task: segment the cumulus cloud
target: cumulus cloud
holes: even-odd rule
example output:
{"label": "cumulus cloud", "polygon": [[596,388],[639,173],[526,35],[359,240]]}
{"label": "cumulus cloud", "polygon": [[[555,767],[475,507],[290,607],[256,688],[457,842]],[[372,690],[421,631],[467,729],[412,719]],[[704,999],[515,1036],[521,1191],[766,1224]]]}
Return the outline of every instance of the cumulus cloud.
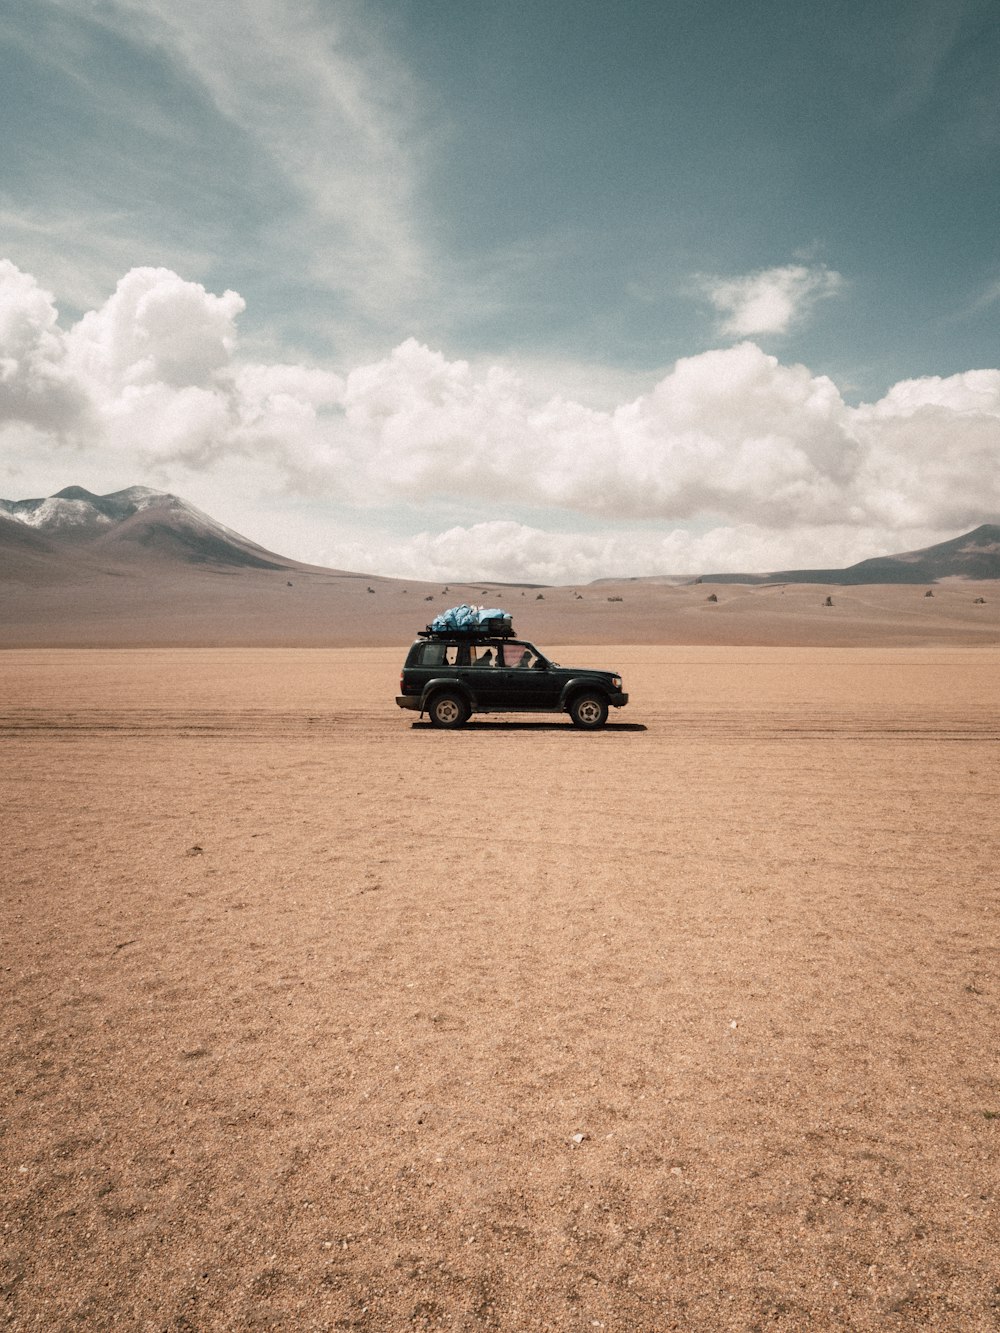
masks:
{"label": "cumulus cloud", "polygon": [[[692,576],[708,572],[751,572],[810,567],[842,567],[875,554],[900,549],[898,530],[841,526],[802,528],[791,534],[751,524],[723,525],[701,535],[678,529],[663,534],[647,531],[549,531],[514,521],[491,521],[450,527],[438,532],[426,531],[401,540],[383,532],[323,547],[320,561],[332,567],[371,570],[398,577],[430,580],[478,579],[511,583],[584,584],[603,577]],[[910,530],[906,545],[917,548],[940,538],[934,530]]]}
{"label": "cumulus cloud", "polygon": [[220,297],[208,293],[201,285],[186,281],[166,268],[136,268],[118,283],[115,293],[100,310],[87,313],[73,329],[67,341],[73,362],[84,375],[111,387],[157,383],[176,388],[207,385],[215,372],[229,365],[236,343],[235,317],[246,308],[242,298],[230,290]]}
{"label": "cumulus cloud", "polygon": [[[66,331],[59,327],[52,297],[6,260],[0,264],[0,423],[17,421],[42,428],[80,447],[96,447],[134,459],[139,468],[175,463],[207,468],[223,457],[271,454],[288,470],[307,474],[318,446],[310,433],[322,408],[339,402],[343,380],[333,373],[296,365],[258,365],[237,358],[236,318],[245,307],[242,298],[230,290],[218,296],[164,268],[134,268],[119,283],[109,299]],[[335,448],[325,449],[327,467],[337,460]]]}
{"label": "cumulus cloud", "polygon": [[996,521],[1000,506],[1000,370],[984,369],[943,378],[934,376],[898,383],[876,404],[860,406],[853,414],[861,449],[856,485],[867,515],[878,522],[893,525],[932,523],[941,528],[959,528],[970,521]]}
{"label": "cumulus cloud", "polygon": [[7,259],[0,261],[0,427],[6,421],[16,420],[59,434],[82,421],[86,414],[87,398],[66,362],[65,343],[57,324],[58,315],[52,294],[39,287],[34,278],[18,269]]}
{"label": "cumulus cloud", "polygon": [[849,480],[854,450],[848,411],[832,382],[801,367],[785,367],[752,344],[684,359],[649,393],[608,412],[556,397],[540,402],[528,395],[518,380],[498,369],[476,376],[466,362],[451,362],[410,340],[384,361],[349,372],[344,391],[345,424],[353,444],[361,449],[377,491],[427,500],[443,494],[478,501],[490,498],[612,517],[691,517],[706,511],[725,513],[750,506],[781,525],[827,514]]}
{"label": "cumulus cloud", "polygon": [[786,333],[793,324],[800,321],[818,301],[837,295],[845,284],[840,274],[821,265],[809,267],[800,264],[776,267],[733,278],[707,276],[701,279],[702,288],[717,311],[724,316],[719,327],[722,333],[740,338]]}
{"label": "cumulus cloud", "polygon": [[[289,490],[369,509],[403,503],[468,513],[466,527],[422,538],[397,551],[400,572],[416,571],[415,560],[449,578],[461,573],[460,551],[489,577],[583,578],[612,568],[619,573],[693,570],[722,551],[615,533],[624,524],[698,522],[724,532],[730,570],[734,551],[746,549],[746,567],[789,566],[793,561],[765,542],[768,532],[792,551],[797,533],[825,531],[829,540],[802,555],[808,564],[870,554],[847,539],[852,532],[870,542],[887,533],[945,534],[1000,514],[1000,369],[899,382],[878,402],[851,407],[829,378],[780,361],[749,341],[681,359],[645,392],[606,410],[547,395],[503,367],[477,368],[409,339],[380,360],[336,372],[322,367],[254,362],[241,356],[237,325],[244,301],[234,292],[214,294],[166,269],[139,268],[126,275],[106,302],[64,331],[51,295],[6,261],[0,267],[0,460],[42,440],[118,460],[129,482],[183,467],[211,474],[226,466],[265,467]],[[562,513],[562,537],[532,526],[478,524],[475,519],[506,520],[525,511]],[[564,535],[572,514],[587,517],[584,533]],[[489,553],[488,565],[471,559],[480,550]],[[734,547],[734,531],[752,536]]]}

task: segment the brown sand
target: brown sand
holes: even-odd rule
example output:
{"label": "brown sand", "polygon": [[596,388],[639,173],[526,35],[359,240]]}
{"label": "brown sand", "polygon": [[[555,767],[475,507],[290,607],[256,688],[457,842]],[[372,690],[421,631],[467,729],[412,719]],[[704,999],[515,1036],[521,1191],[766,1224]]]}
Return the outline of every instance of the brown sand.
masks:
{"label": "brown sand", "polygon": [[997,766],[1000,714],[997,649],[590,648],[554,655],[622,670],[633,701],[604,734],[578,734],[562,718],[518,725],[487,718],[456,734],[429,731],[393,707],[401,650],[0,652],[3,909],[3,1305],[10,1329],[709,1330],[993,1330],[1000,1326]]}
{"label": "brown sand", "polygon": [[329,571],[287,570],[224,570],[152,560],[110,569],[100,578],[89,568],[63,570],[59,578],[13,577],[0,568],[0,647],[259,646],[337,647],[405,644],[442,609],[463,602],[501,606],[512,612],[518,632],[542,645],[569,643],[781,646],[1000,646],[1000,581],[949,581],[934,585],[870,585],[847,587],[807,584],[742,585],[664,584],[628,581],[550,588],[489,584],[425,584]]}

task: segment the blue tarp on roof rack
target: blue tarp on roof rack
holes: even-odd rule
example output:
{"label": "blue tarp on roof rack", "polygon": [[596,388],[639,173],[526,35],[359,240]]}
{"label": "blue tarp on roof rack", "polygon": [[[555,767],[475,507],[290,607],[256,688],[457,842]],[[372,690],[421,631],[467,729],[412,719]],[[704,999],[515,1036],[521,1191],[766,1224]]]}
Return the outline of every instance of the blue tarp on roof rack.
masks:
{"label": "blue tarp on roof rack", "polygon": [[477,634],[499,634],[508,635],[512,633],[511,615],[499,608],[482,608],[463,604],[444,611],[433,620],[428,627],[429,631],[435,634],[458,632]]}

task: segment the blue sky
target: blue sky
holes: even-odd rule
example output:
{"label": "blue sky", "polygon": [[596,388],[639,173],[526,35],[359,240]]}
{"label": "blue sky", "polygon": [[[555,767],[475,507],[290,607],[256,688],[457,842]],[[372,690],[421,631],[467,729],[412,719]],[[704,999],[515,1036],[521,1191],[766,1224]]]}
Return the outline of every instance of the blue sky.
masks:
{"label": "blue sky", "polygon": [[998,362],[1000,171],[1000,16],[994,3],[646,3],[609,0],[369,0],[238,0],[216,8],[184,0],[9,0],[0,17],[5,165],[0,184],[0,365],[0,492],[13,499],[78,482],[99,491],[141,482],[175,490],[254,538],[301,558],[404,575],[550,578],[829,563],[925,543],[1000,514],[1000,376]]}

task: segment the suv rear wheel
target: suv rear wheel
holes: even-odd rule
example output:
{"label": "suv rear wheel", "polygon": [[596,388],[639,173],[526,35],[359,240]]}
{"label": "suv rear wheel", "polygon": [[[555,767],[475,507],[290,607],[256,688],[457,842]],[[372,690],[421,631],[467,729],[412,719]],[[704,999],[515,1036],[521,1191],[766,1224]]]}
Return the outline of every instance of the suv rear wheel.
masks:
{"label": "suv rear wheel", "polygon": [[608,704],[605,698],[596,693],[580,693],[572,699],[569,708],[570,717],[575,726],[585,729],[597,729],[605,725],[608,714]]}
{"label": "suv rear wheel", "polygon": [[435,695],[430,702],[427,710],[432,726],[449,729],[456,729],[462,727],[468,719],[470,712],[467,702],[460,694],[448,692],[442,692]]}

